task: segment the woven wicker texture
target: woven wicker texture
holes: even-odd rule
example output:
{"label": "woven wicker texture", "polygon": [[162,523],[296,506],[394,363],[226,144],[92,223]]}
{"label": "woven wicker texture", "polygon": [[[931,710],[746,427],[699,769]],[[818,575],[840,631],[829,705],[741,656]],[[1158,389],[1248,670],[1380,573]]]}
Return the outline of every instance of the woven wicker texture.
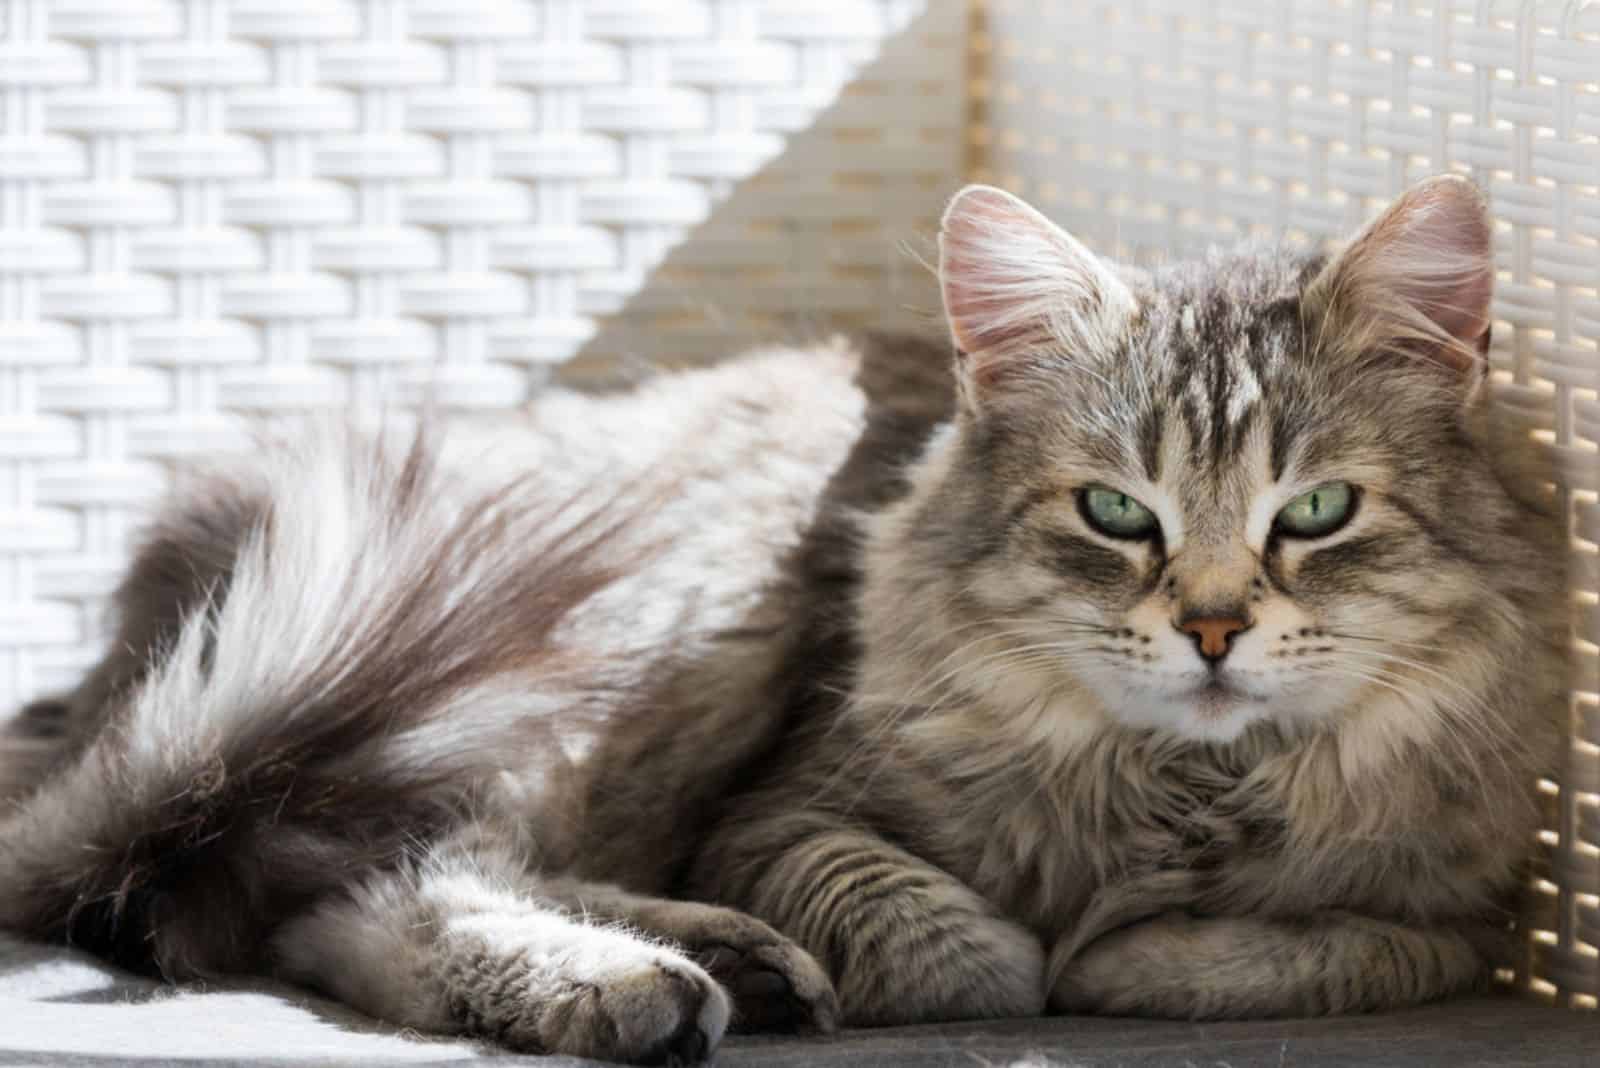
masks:
{"label": "woven wicker texture", "polygon": [[0,0],[0,709],[66,683],[97,653],[102,599],[123,561],[129,533],[164,481],[166,461],[231,440],[245,415],[430,396],[453,407],[520,403],[559,363],[609,375],[620,358],[682,361],[720,355],[747,337],[873,320],[875,310],[938,307],[927,273],[903,252],[907,237],[929,234],[960,170],[964,5],[946,0]]}
{"label": "woven wicker texture", "polygon": [[1471,174],[1490,194],[1499,228],[1494,366],[1502,398],[1538,412],[1567,492],[1573,538],[1575,639],[1580,674],[1572,705],[1572,753],[1561,784],[1546,783],[1550,814],[1529,891],[1531,937],[1520,980],[1569,1002],[1593,1006],[1600,991],[1600,852],[1600,719],[1596,541],[1600,539],[1600,401],[1600,3],[1371,3],[1150,0],[1040,4],[1025,0],[983,0],[974,13],[973,142],[977,176],[1023,193],[1095,248],[1133,261],[1178,254],[1252,235],[1288,238],[1347,232],[1417,177],[1450,170]]}

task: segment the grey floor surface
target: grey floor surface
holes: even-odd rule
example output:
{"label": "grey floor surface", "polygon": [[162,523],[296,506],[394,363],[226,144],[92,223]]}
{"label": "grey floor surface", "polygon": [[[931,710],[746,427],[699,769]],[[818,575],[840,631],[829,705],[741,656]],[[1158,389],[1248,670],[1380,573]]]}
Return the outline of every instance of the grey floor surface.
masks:
{"label": "grey floor surface", "polygon": [[[721,1068],[796,1068],[852,1065],[864,1068],[974,1068],[1053,1065],[1065,1068],[1309,1068],[1313,1066],[1374,1066],[1464,1068],[1495,1065],[1600,1066],[1600,1014],[1572,1012],[1506,998],[1484,998],[1377,1016],[1302,1021],[1208,1024],[1081,1018],[996,1022],[849,1032],[818,1040],[735,1037],[725,1043],[714,1063]],[[306,1060],[257,1056],[242,1060],[139,1055],[47,1053],[8,1048],[0,1020],[0,1065],[97,1068],[118,1063],[153,1068],[193,1066],[305,1064]],[[534,1068],[591,1068],[598,1063],[568,1058],[523,1057],[489,1052],[473,1059],[409,1060],[410,1065],[488,1064]],[[385,1058],[352,1060],[340,1057],[318,1062],[328,1064],[384,1063]]]}
{"label": "grey floor surface", "polygon": [[[1003,1021],[851,1032],[820,1038],[730,1037],[716,1057],[719,1068],[828,1068],[847,1065],[868,1068],[1005,1068],[1048,1064],[1068,1068],[1292,1068],[1373,1066],[1462,1068],[1505,1065],[1600,1066],[1600,1012],[1561,1009],[1505,995],[1458,1001],[1390,1014],[1310,1020],[1207,1024],[1085,1017]],[[595,1061],[519,1056],[453,1039],[397,1031],[301,990],[258,981],[175,988],[125,973],[71,949],[25,942],[0,933],[0,1068],[130,1065],[142,1068],[193,1066],[326,1066],[504,1065],[508,1068],[593,1068]]]}
{"label": "grey floor surface", "polygon": [[1482,998],[1380,1016],[1273,1022],[1194,1024],[1122,1019],[1069,1018],[849,1033],[811,1044],[742,1038],[727,1045],[717,1063],[725,1068],[795,1068],[810,1065],[857,1065],[873,1068],[1006,1066],[1034,1057],[1072,1068],[1295,1068],[1369,1065],[1402,1068],[1507,1065],[1600,1066],[1600,1014],[1555,1009],[1509,998]]}

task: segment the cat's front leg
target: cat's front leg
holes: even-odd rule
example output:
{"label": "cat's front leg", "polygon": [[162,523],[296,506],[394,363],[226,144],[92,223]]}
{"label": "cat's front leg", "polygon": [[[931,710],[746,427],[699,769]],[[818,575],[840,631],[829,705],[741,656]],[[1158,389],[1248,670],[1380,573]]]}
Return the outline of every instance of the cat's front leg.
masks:
{"label": "cat's front leg", "polygon": [[566,910],[557,899],[538,896],[532,879],[513,865],[478,864],[473,858],[443,857],[412,870],[375,874],[283,925],[272,941],[278,974],[331,995],[364,1012],[396,1025],[494,1040],[518,1050],[644,1064],[697,1062],[709,1057],[726,1029],[731,1009],[727,995],[704,969],[673,947]]}
{"label": "cat's front leg", "polygon": [[[1473,940],[1456,930],[1416,928],[1342,912],[1324,912],[1296,921],[1235,917],[1195,917],[1172,911],[1104,935],[1070,960],[1052,959],[1050,1005],[1052,1011],[1197,1019],[1308,1016],[1379,1010],[1419,1003],[1475,988],[1487,981],[1489,967]],[[1056,956],[1070,949],[1064,942]]]}
{"label": "cat's front leg", "polygon": [[833,979],[844,1021],[855,1026],[873,1026],[961,1019],[1038,1015],[1044,1004],[1043,951],[1033,933],[1002,917],[990,903],[946,872],[862,829],[813,824],[808,813],[723,827],[708,843],[696,865],[695,895],[723,901],[766,920],[821,960]]}

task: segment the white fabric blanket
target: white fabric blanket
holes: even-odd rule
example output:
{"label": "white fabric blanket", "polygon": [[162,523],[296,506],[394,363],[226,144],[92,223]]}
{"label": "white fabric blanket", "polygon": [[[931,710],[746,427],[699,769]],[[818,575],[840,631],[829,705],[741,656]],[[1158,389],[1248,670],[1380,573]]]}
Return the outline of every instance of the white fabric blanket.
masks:
{"label": "white fabric blanket", "polygon": [[175,988],[124,973],[89,956],[68,949],[31,944],[0,933],[0,1065],[127,1061],[262,1060],[320,1065],[357,1061],[368,1065],[434,1063],[465,1060],[481,1053],[470,1044],[381,1029],[370,1020],[294,989],[271,985]]}

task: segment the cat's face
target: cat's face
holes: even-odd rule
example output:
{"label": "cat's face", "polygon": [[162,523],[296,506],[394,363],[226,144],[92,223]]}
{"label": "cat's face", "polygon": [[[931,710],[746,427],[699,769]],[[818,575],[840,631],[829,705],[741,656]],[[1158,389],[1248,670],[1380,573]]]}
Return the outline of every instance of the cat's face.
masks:
{"label": "cat's face", "polygon": [[[965,404],[942,493],[922,518],[924,544],[945,560],[967,621],[987,644],[979,671],[1008,675],[975,684],[1013,693],[1087,690],[1116,721],[1224,741],[1261,719],[1307,723],[1335,715],[1366,691],[1403,692],[1426,684],[1433,700],[1449,694],[1449,680],[1427,680],[1434,654],[1487,601],[1482,554],[1495,551],[1487,524],[1506,513],[1497,484],[1465,427],[1464,410],[1480,384],[1490,272],[1481,204],[1466,183],[1446,182],[1409,207],[1413,217],[1384,218],[1334,263],[1275,255],[1239,255],[1143,275],[1115,275],[1057,232],[1041,235],[1070,261],[1075,312],[1017,310],[1020,290],[1012,279],[985,279],[994,263],[962,265],[963,248],[946,221],[946,298],[963,355]],[[997,199],[978,206],[979,247],[989,250],[1001,230],[1040,226],[1039,218]]]}

